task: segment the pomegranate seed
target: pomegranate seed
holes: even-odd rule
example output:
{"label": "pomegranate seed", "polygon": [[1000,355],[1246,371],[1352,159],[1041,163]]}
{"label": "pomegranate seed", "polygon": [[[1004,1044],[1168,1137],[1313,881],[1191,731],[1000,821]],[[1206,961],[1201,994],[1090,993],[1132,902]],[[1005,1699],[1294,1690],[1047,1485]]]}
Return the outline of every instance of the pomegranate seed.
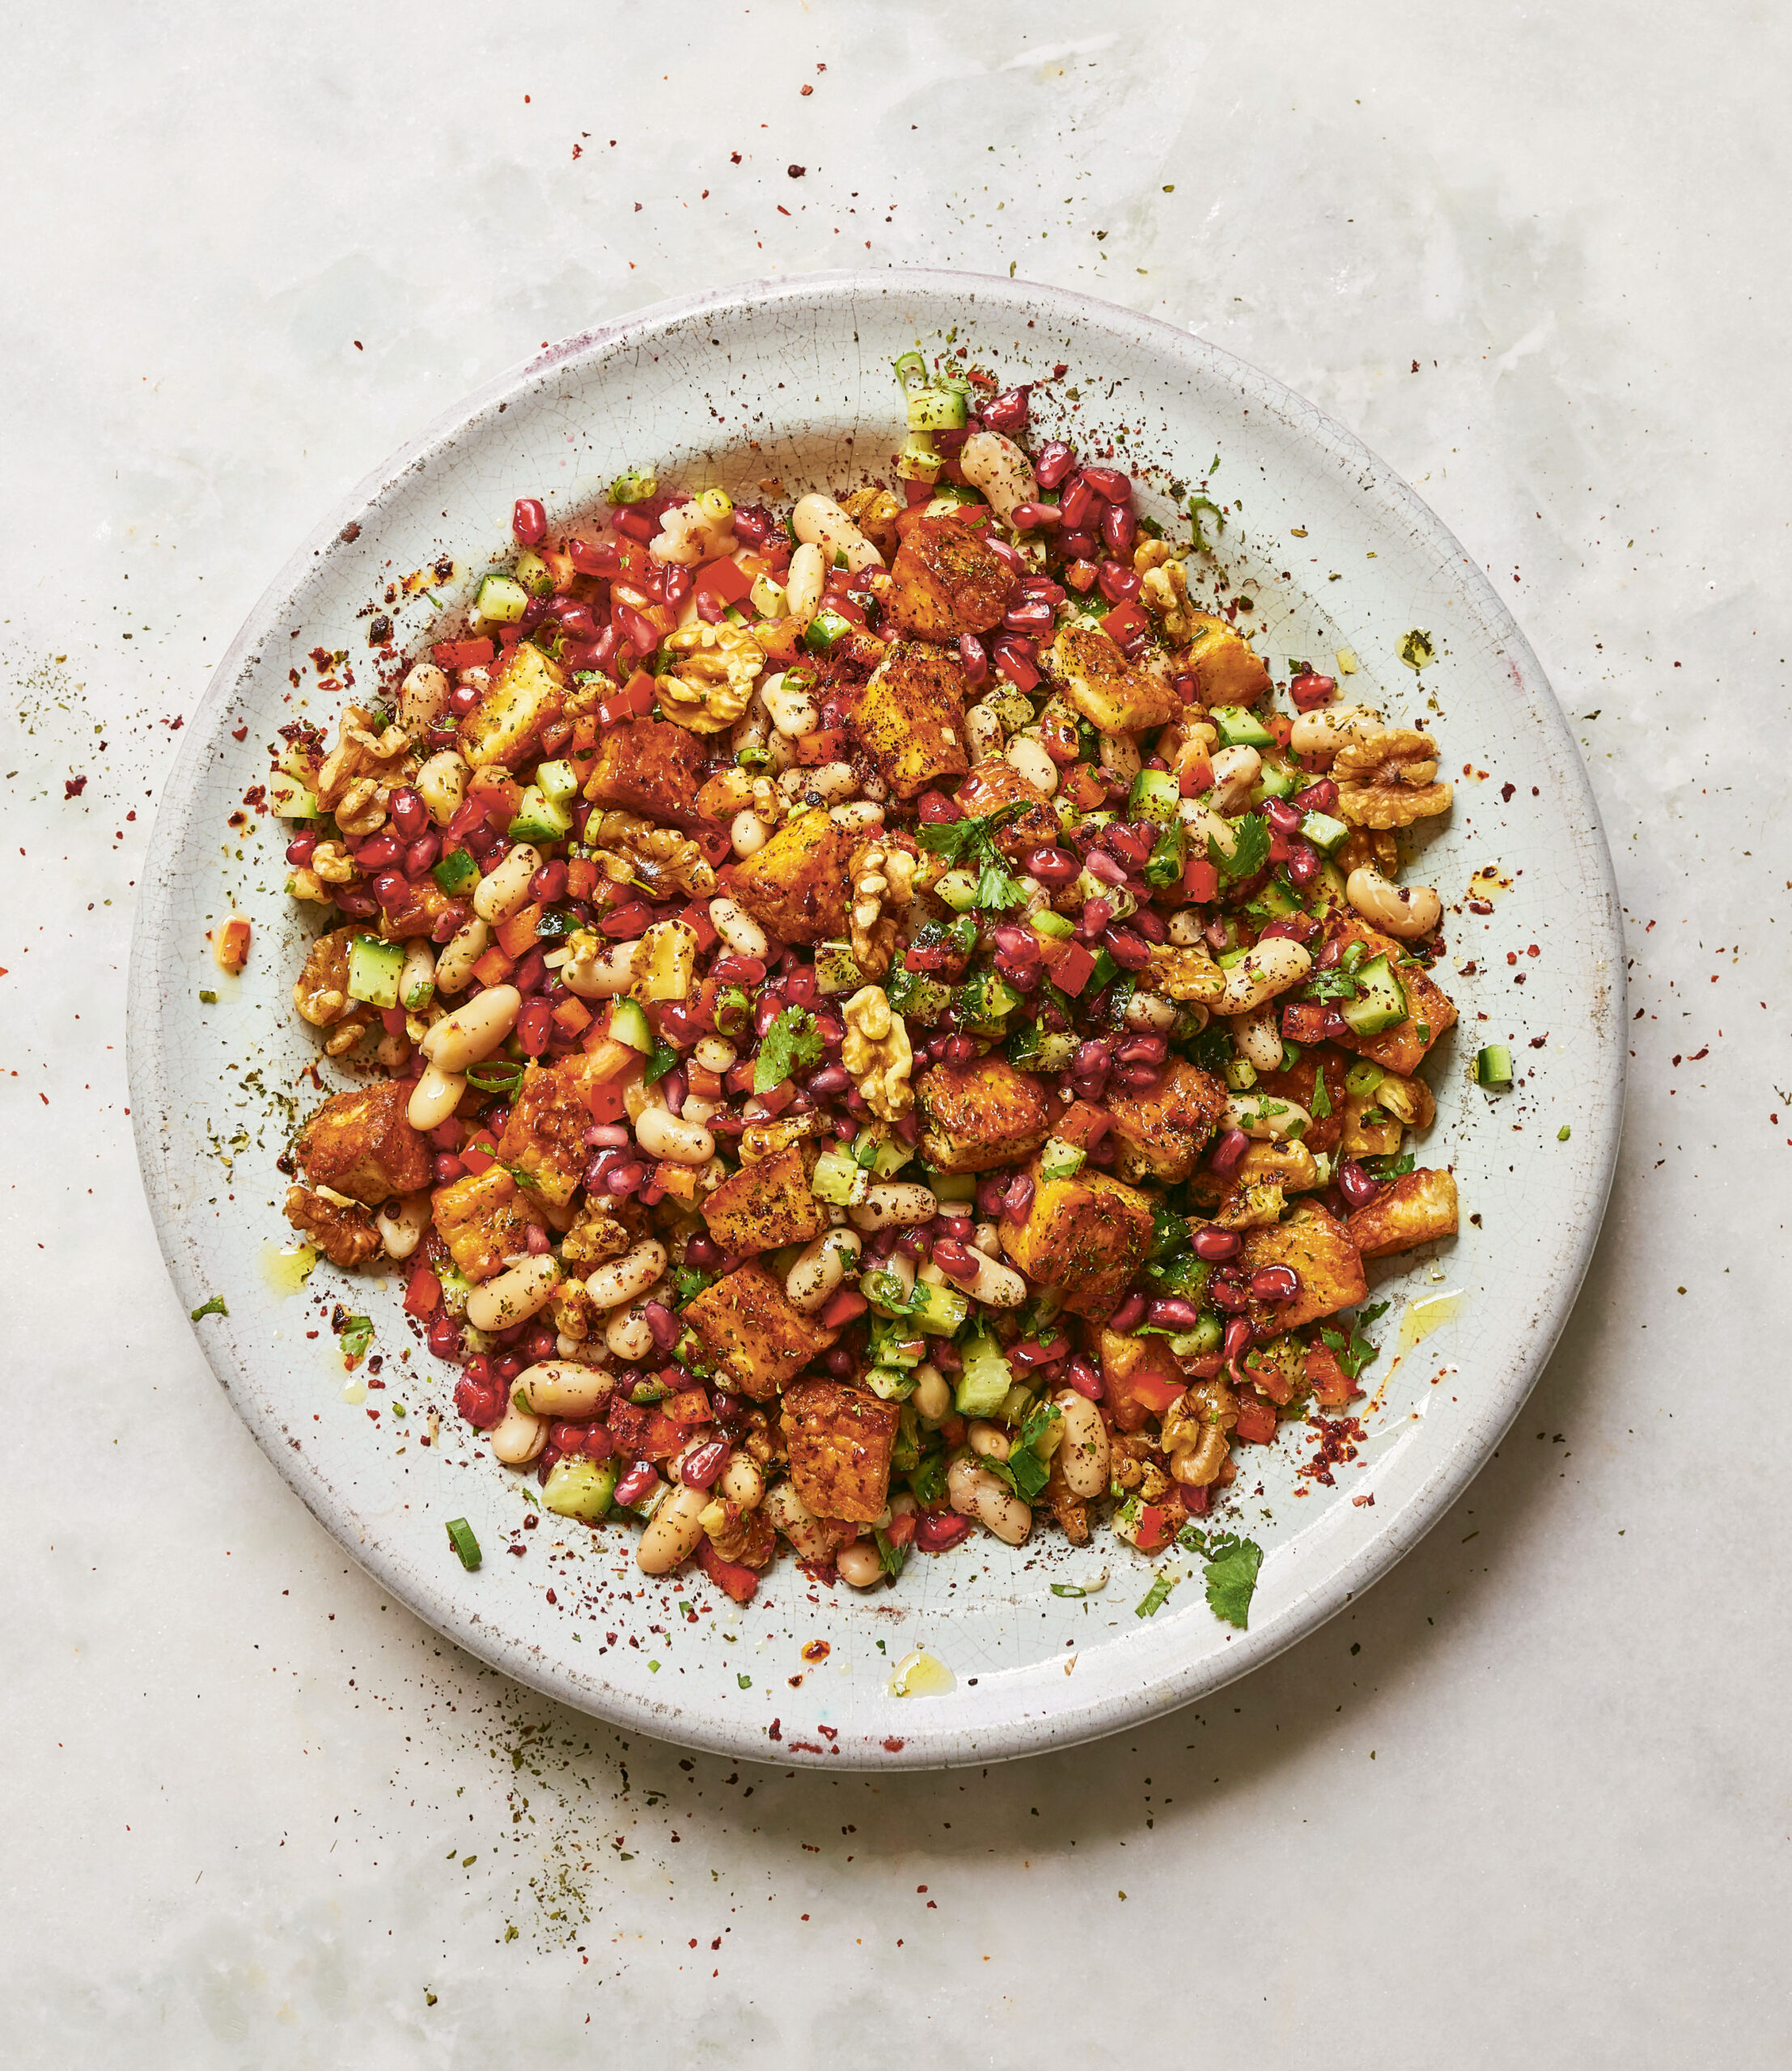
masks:
{"label": "pomegranate seed", "polygon": [[984,428],[1014,438],[1026,427],[1029,417],[1029,386],[1023,385],[1002,392],[981,409],[980,414]]}
{"label": "pomegranate seed", "polygon": [[1249,1318],[1236,1315],[1227,1323],[1222,1342],[1222,1356],[1229,1364],[1235,1362],[1250,1348],[1254,1332]]}
{"label": "pomegranate seed", "polygon": [[1032,851],[1026,858],[1024,869],[1041,883],[1054,889],[1074,880],[1079,874],[1080,866],[1075,857],[1061,847],[1049,845]]}
{"label": "pomegranate seed", "polygon": [[476,710],[481,701],[482,693],[477,688],[469,685],[458,685],[450,692],[447,701],[448,708],[458,717],[465,718]]}
{"label": "pomegranate seed", "polygon": [[1034,468],[1036,477],[1040,486],[1045,489],[1055,489],[1073,469],[1075,455],[1070,447],[1063,442],[1053,440],[1042,446],[1035,459]]}
{"label": "pomegranate seed", "polygon": [[1031,572],[1031,564],[1019,549],[1006,541],[990,536],[984,542],[992,552],[1017,574],[1024,574]]}
{"label": "pomegranate seed", "polygon": [[680,1481],[690,1488],[707,1489],[714,1485],[727,1465],[731,1449],[728,1439],[720,1437],[705,1442],[687,1455],[679,1468]]}
{"label": "pomegranate seed", "polygon": [[285,853],[286,861],[295,866],[303,867],[310,863],[316,849],[319,837],[313,834],[304,834],[295,837],[287,846]]}
{"label": "pomegranate seed", "polygon": [[405,905],[413,896],[411,885],[400,870],[384,870],[372,881],[372,894],[379,905],[388,911],[395,910]]}
{"label": "pomegranate seed", "polygon": [[1117,604],[1129,601],[1138,595],[1143,578],[1137,571],[1116,560],[1104,559],[1098,564],[1097,576],[1103,595],[1112,604]]}
{"label": "pomegranate seed", "polygon": [[364,873],[371,874],[387,868],[397,861],[403,852],[405,841],[399,834],[389,831],[377,835],[362,843],[354,854],[356,866]]}
{"label": "pomegranate seed", "polygon": [[913,1543],[922,1550],[930,1552],[944,1552],[964,1539],[972,1529],[970,1518],[950,1511],[924,1513],[917,1522]]}
{"label": "pomegranate seed", "polygon": [[967,683],[974,687],[981,684],[986,680],[989,671],[989,658],[982,642],[974,633],[966,633],[959,636],[959,653]]}
{"label": "pomegranate seed", "polygon": [[1027,531],[1060,526],[1062,515],[1060,506],[1036,502],[1028,502],[1015,505],[1010,514],[1011,521],[1017,530]]}
{"label": "pomegranate seed", "polygon": [[1273,798],[1265,801],[1263,809],[1264,815],[1275,829],[1285,835],[1293,835],[1298,831],[1302,816],[1300,811],[1288,799]]}
{"label": "pomegranate seed", "polygon": [[1211,1263],[1219,1263],[1236,1257],[1242,1248],[1242,1240],[1236,1232],[1208,1226],[1197,1231],[1192,1239],[1192,1247],[1197,1258]]}
{"label": "pomegranate seed", "polygon": [[1201,1319],[1196,1306],[1184,1297],[1167,1296],[1152,1299],[1148,1305],[1148,1319],[1152,1325],[1179,1331],[1195,1328]]}
{"label": "pomegranate seed", "polygon": [[1133,485],[1128,475],[1121,470],[1101,467],[1092,468],[1085,466],[1082,471],[1082,479],[1096,494],[1111,504],[1126,504],[1131,501]]}
{"label": "pomegranate seed", "polygon": [[567,879],[567,866],[564,862],[556,859],[544,864],[532,877],[528,891],[532,900],[544,904],[550,904],[558,900],[565,892]]}
{"label": "pomegranate seed", "polygon": [[544,507],[540,500],[533,498],[519,498],[514,504],[512,528],[514,536],[520,544],[527,548],[535,547],[545,537],[547,527]]}
{"label": "pomegranate seed", "polygon": [[439,1185],[448,1184],[464,1176],[466,1168],[460,1158],[450,1153],[438,1153],[434,1161],[435,1181]]}
{"label": "pomegranate seed", "polygon": [[430,825],[428,810],[418,793],[412,786],[405,786],[392,790],[388,803],[392,824],[405,841],[416,841]]}
{"label": "pomegranate seed", "polygon": [[403,868],[407,879],[415,881],[433,868],[440,858],[442,842],[440,835],[432,831],[412,843],[405,851],[403,860]]}
{"label": "pomegranate seed", "polygon": [[929,790],[921,794],[917,803],[917,816],[922,824],[942,824],[956,820],[961,816],[960,808],[951,798],[936,790]]}
{"label": "pomegranate seed", "polygon": [[659,1478],[651,1461],[639,1460],[633,1463],[619,1480],[613,1492],[614,1500],[625,1506],[632,1506],[641,1501]]}
{"label": "pomegranate seed", "polygon": [[1292,803],[1303,811],[1330,814],[1335,812],[1339,801],[1338,786],[1329,777],[1321,778],[1294,795]]}
{"label": "pomegranate seed", "polygon": [[1241,1129],[1228,1129],[1222,1133],[1209,1154],[1208,1162],[1209,1168],[1222,1176],[1228,1176],[1235,1170],[1248,1148],[1250,1139]]}
{"label": "pomegranate seed", "polygon": [[451,1359],[458,1354],[462,1343],[461,1327],[451,1315],[444,1314],[437,1317],[430,1326],[427,1340],[428,1349],[434,1357]]}
{"label": "pomegranate seed", "polygon": [[1294,1268],[1284,1264],[1273,1264],[1260,1268],[1252,1273],[1250,1284],[1252,1296],[1260,1301],[1279,1303],[1293,1298],[1298,1291],[1300,1278]]}
{"label": "pomegranate seed", "polygon": [[1145,1317],[1146,1311],[1146,1298],[1142,1292],[1133,1290],[1125,1296],[1107,1319],[1104,1328],[1122,1336],[1132,1332]]}
{"label": "pomegranate seed", "polygon": [[1102,515],[1100,523],[1101,536],[1108,547],[1116,555],[1130,553],[1138,532],[1135,515],[1125,504],[1110,503]]}
{"label": "pomegranate seed", "polygon": [[569,599],[564,602],[557,616],[566,637],[580,643],[595,643],[601,636],[594,614],[588,604]]}
{"label": "pomegranate seed", "polygon": [[979,1260],[967,1244],[954,1238],[945,1238],[934,1243],[932,1260],[952,1280],[968,1282],[975,1279],[979,1269]]}
{"label": "pomegranate seed", "polygon": [[1099,1374],[1091,1362],[1081,1355],[1075,1355],[1070,1359],[1065,1370],[1065,1379],[1078,1392],[1092,1400],[1099,1400],[1103,1391],[1103,1384]]}
{"label": "pomegranate seed", "polygon": [[1290,685],[1290,698],[1298,710],[1307,711],[1315,709],[1330,701],[1336,693],[1335,679],[1312,672],[1306,672],[1294,677]]}
{"label": "pomegranate seed", "polygon": [[1379,1184],[1358,1160],[1348,1158],[1341,1161],[1337,1171],[1337,1184],[1352,1209],[1362,1208],[1374,1200],[1380,1189]]}
{"label": "pomegranate seed", "polygon": [[1067,532],[1080,532],[1099,522],[1099,500],[1084,476],[1078,475],[1065,484],[1059,502],[1061,529]]}
{"label": "pomegranate seed", "polygon": [[545,1001],[531,998],[523,1008],[516,1024],[517,1040],[525,1056],[538,1058],[545,1050],[553,1031],[552,1009]]}
{"label": "pomegranate seed", "polygon": [[1297,887],[1306,887],[1319,876],[1321,867],[1321,858],[1316,849],[1304,841],[1296,840],[1290,842],[1286,868],[1290,881]]}

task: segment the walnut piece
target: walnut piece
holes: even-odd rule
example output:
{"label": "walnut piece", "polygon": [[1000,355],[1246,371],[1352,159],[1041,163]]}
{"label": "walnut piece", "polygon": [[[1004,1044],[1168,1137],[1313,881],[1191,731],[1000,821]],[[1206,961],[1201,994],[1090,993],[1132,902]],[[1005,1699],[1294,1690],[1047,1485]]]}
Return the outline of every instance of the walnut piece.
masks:
{"label": "walnut piece", "polygon": [[866,975],[879,979],[889,969],[898,942],[897,921],[888,908],[905,906],[912,901],[917,858],[880,832],[879,837],[866,843],[851,857],[849,870],[853,901],[849,915],[850,944],[854,960]]}
{"label": "walnut piece", "polygon": [[656,678],[656,688],[666,718],[693,732],[705,734],[720,732],[733,726],[746,713],[756,679],[765,667],[765,655],[748,630],[726,623],[713,625],[699,620],[672,633],[667,645],[672,659],[670,671]]}
{"label": "walnut piece", "polygon": [[845,1027],[841,1053],[842,1065],[856,1082],[862,1097],[881,1120],[893,1122],[911,1109],[913,1096],[909,1081],[914,1061],[904,1021],[893,1012],[883,988],[874,985],[863,987],[847,998],[842,1010]]}
{"label": "walnut piece", "polygon": [[1447,811],[1454,794],[1450,783],[1434,781],[1438,766],[1436,745],[1427,735],[1413,728],[1352,728],[1338,750],[1331,773],[1338,786],[1340,815],[1349,823],[1384,831]]}
{"label": "walnut piece", "polygon": [[1167,944],[1154,946],[1151,954],[1150,986],[1179,1002],[1209,1004],[1218,1000],[1225,992],[1225,976],[1204,944],[1181,947]]}
{"label": "walnut piece", "polygon": [[587,837],[606,875],[616,883],[638,883],[655,900],[665,900],[673,890],[688,897],[710,897],[716,889],[716,875],[698,844],[679,831],[621,810],[609,810],[588,826]]}
{"label": "walnut piece", "polygon": [[285,1204],[286,1216],[336,1267],[346,1271],[361,1264],[383,1248],[367,1209],[357,1203],[345,1201],[296,1184],[289,1190]]}
{"label": "walnut piece", "polygon": [[301,1017],[315,1027],[329,1027],[341,1021],[351,1008],[347,993],[350,942],[354,931],[345,925],[319,937],[312,942],[300,976],[292,988],[294,1005]]}
{"label": "walnut piece", "polygon": [[[1162,620],[1165,634],[1175,644],[1191,639],[1195,630],[1194,610],[1189,598],[1185,567],[1181,561],[1170,557],[1149,564],[1143,569],[1139,597],[1145,608]],[[1146,541],[1135,553],[1135,567],[1146,546],[1160,547],[1161,542]]]}

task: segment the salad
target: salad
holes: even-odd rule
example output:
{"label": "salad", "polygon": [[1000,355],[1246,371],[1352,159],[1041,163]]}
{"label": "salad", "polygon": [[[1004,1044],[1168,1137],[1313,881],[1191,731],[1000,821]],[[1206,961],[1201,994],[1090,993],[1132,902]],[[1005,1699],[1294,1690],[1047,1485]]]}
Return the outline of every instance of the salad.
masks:
{"label": "salad", "polygon": [[1364,1264],[1456,1230],[1455,1179],[1404,1147],[1436,1112],[1420,1066],[1457,1017],[1437,982],[1438,894],[1400,879],[1400,830],[1450,807],[1434,741],[1303,666],[1278,686],[1222,595],[1197,603],[1199,499],[1172,532],[1137,510],[1130,473],[1029,432],[1029,391],[916,352],[896,365],[909,434],[888,477],[845,494],[766,480],[752,504],[699,484],[625,475],[595,521],[516,502],[514,549],[379,705],[349,705],[332,741],[302,721],[286,728],[269,802],[293,825],[288,891],[323,918],[293,990],[296,1010],[356,1080],[310,1115],[287,1154],[289,1221],[341,1271],[403,1262],[408,1315],[502,1471],[532,1476],[546,1509],[605,1531],[629,1523],[650,1575],[693,1562],[740,1602],[779,1552],[864,1590],[981,1531],[1017,1547],[1045,1528],[1082,1544],[1100,1524],[1149,1553],[1222,1504],[1248,1450],[1362,1395]]}

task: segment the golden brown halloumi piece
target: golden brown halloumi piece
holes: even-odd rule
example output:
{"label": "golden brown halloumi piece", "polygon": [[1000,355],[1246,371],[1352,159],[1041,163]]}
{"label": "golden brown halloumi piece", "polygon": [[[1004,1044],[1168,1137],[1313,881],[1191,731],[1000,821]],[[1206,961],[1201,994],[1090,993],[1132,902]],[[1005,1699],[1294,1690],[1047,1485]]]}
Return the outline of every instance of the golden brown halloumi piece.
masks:
{"label": "golden brown halloumi piece", "polygon": [[583,1056],[566,1058],[550,1066],[529,1065],[498,1146],[498,1161],[527,1174],[530,1189],[554,1207],[562,1206],[575,1192],[588,1156],[583,1140],[591,1124],[591,1110],[583,1096],[590,1061]]}
{"label": "golden brown halloumi piece", "polygon": [[714,1189],[702,1203],[702,1213],[712,1238],[727,1251],[739,1254],[761,1252],[792,1243],[808,1243],[828,1227],[827,1208],[810,1191],[805,1161],[801,1149],[794,1143],[766,1159],[746,1165]]}
{"label": "golden brown halloumi piece", "polygon": [[879,773],[896,798],[907,799],[942,779],[963,774],[969,769],[964,709],[966,680],[956,652],[913,639],[892,642],[876,669],[858,692],[849,713],[849,731],[875,764]]}
{"label": "golden brown halloumi piece", "polygon": [[505,1261],[527,1251],[529,1226],[541,1221],[510,1174],[496,1163],[479,1175],[468,1175],[436,1190],[432,1197],[433,1221],[459,1271],[469,1281],[481,1281],[496,1273]]}
{"label": "golden brown halloumi piece", "polygon": [[433,1174],[433,1157],[426,1140],[407,1120],[409,1086],[396,1080],[336,1094],[307,1121],[296,1145],[296,1156],[311,1183],[376,1206],[391,1196],[417,1192],[427,1186]]}
{"label": "golden brown halloumi piece", "polygon": [[1205,706],[1228,705],[1253,706],[1272,689],[1272,680],[1265,664],[1250,646],[1247,639],[1223,619],[1208,613],[1193,614],[1194,629],[1188,646],[1185,668],[1194,677],[1198,699]]}
{"label": "golden brown halloumi piece", "polygon": [[892,566],[892,615],[901,633],[938,642],[955,640],[962,633],[981,633],[998,626],[1010,606],[1017,585],[1016,574],[990,548],[978,525],[951,513],[919,519],[906,533]]}
{"label": "golden brown halloumi piece", "polygon": [[784,1391],[782,1421],[793,1485],[805,1509],[817,1517],[871,1523],[881,1515],[888,1502],[891,1459],[900,1417],[900,1408],[865,1391],[833,1381],[799,1382]]}
{"label": "golden brown halloumi piece", "polygon": [[1104,1099],[1113,1133],[1121,1144],[1122,1178],[1149,1176],[1173,1184],[1187,1179],[1214,1133],[1226,1103],[1226,1089],[1207,1072],[1180,1058],[1167,1061],[1155,1085],[1146,1088],[1112,1087]]}
{"label": "golden brown halloumi piece", "polygon": [[1044,650],[1044,667],[1077,709],[1103,733],[1117,734],[1162,726],[1179,716],[1184,708],[1180,696],[1168,680],[1128,660],[1115,642],[1097,626],[1074,620],[1060,629],[1049,649]]}
{"label": "golden brown halloumi piece", "polygon": [[1281,1264],[1292,1268],[1298,1277],[1298,1289],[1291,1301],[1277,1303],[1252,1302],[1250,1311],[1257,1324],[1282,1333],[1359,1302],[1367,1291],[1361,1256],[1345,1226],[1316,1202],[1302,1202],[1284,1223],[1245,1230],[1239,1271],[1246,1278],[1263,1267]]}
{"label": "golden brown halloumi piece", "polygon": [[583,788],[586,798],[687,829],[702,817],[697,799],[708,762],[699,739],[688,729],[665,722],[638,717],[602,732],[598,759]]}
{"label": "golden brown halloumi piece", "polygon": [[477,709],[460,723],[458,748],[470,767],[477,768],[496,763],[514,769],[537,739],[544,726],[561,712],[567,681],[562,670],[532,643],[523,641],[507,650]]}
{"label": "golden brown halloumi piece", "polygon": [[921,1141],[921,1155],[935,1171],[951,1174],[976,1172],[1022,1160],[1039,1146],[1049,1133],[1049,1113],[1044,1086],[1038,1079],[1016,1069],[998,1052],[982,1057],[932,1065],[917,1084],[916,1092],[926,1125]]}
{"label": "golden brown halloumi piece", "polygon": [[1387,1256],[1456,1233],[1458,1227],[1458,1196],[1455,1176],[1447,1170],[1420,1168],[1392,1180],[1370,1202],[1351,1214],[1345,1227],[1364,1258]]}
{"label": "golden brown halloumi piece", "polygon": [[790,1302],[782,1284],[756,1261],[747,1262],[706,1289],[683,1309],[682,1316],[705,1345],[730,1387],[758,1400],[767,1400],[812,1359],[832,1345],[839,1332],[823,1328]]}
{"label": "golden brown halloumi piece", "polygon": [[1041,845],[1057,845],[1061,836],[1058,822],[1048,802],[1003,756],[993,756],[976,761],[958,788],[954,798],[963,818],[982,818],[1010,804],[1022,807],[996,833],[997,846],[1015,860]]}
{"label": "golden brown halloumi piece", "polygon": [[732,868],[729,895],[763,927],[784,942],[812,943],[846,937],[849,896],[848,867],[852,851],[864,838],[862,832],[837,825],[824,808],[795,815],[756,853]]}
{"label": "golden brown halloumi piece", "polygon": [[1042,1179],[1036,1158],[1032,1170],[1036,1191],[1025,1222],[1002,1220],[999,1232],[1008,1257],[1028,1279],[1061,1290],[1064,1307],[1071,1313],[1097,1321],[1109,1315],[1145,1259],[1154,1233],[1151,1202],[1145,1194],[1087,1166],[1071,1179]]}
{"label": "golden brown halloumi piece", "polygon": [[1405,993],[1409,1011],[1406,1019],[1374,1036],[1359,1036],[1346,1032],[1334,1038],[1340,1046],[1383,1066],[1387,1070],[1408,1078],[1415,1073],[1429,1050],[1459,1017],[1452,1002],[1422,968],[1399,960],[1408,953],[1402,943],[1368,926],[1351,912],[1333,912],[1327,924],[1327,942],[1361,943],[1366,961],[1384,954]]}

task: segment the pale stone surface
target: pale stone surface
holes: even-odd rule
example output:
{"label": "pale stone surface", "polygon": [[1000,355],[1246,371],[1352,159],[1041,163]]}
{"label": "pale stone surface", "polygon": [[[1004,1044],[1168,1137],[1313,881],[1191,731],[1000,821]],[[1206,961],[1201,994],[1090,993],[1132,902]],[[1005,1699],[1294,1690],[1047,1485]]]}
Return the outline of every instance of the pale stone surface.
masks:
{"label": "pale stone surface", "polygon": [[[1783,2060],[1785,1536],[1773,1458],[1786,1189],[1783,754],[1747,755],[1756,713],[1783,739],[1777,341],[1784,336],[1782,30],[1737,11],[1649,19],[1616,8],[1427,16],[1379,5],[1256,19],[944,11],[697,12],[543,36],[456,11],[91,13],[15,28],[6,142],[15,403],[5,431],[11,858],[14,1413],[4,1438],[15,1668],[7,1691],[8,2061],[53,2065],[118,2051],[167,2065],[471,2063],[502,2051],[651,2047],[680,2022],[689,2054],[811,2063],[896,2041],[955,2065],[1155,2045],[1253,2060],[1481,2064]],[[1636,1064],[1614,1205],[1574,1323],[1502,1454],[1403,1569],[1300,1648],[1205,1704],[1103,1743],[981,1775],[794,1777],[617,1736],[481,1671],[385,1601],[290,1497],[210,1381],[156,1256],[123,1112],[121,972],[148,808],[211,664],[290,547],[367,468],[462,392],[557,336],[695,286],[857,261],[1009,268],[1178,317],[1314,397],[1409,476],[1503,586],[1582,737],[1631,921]],[[53,1399],[59,1443],[23,1409]]]}

